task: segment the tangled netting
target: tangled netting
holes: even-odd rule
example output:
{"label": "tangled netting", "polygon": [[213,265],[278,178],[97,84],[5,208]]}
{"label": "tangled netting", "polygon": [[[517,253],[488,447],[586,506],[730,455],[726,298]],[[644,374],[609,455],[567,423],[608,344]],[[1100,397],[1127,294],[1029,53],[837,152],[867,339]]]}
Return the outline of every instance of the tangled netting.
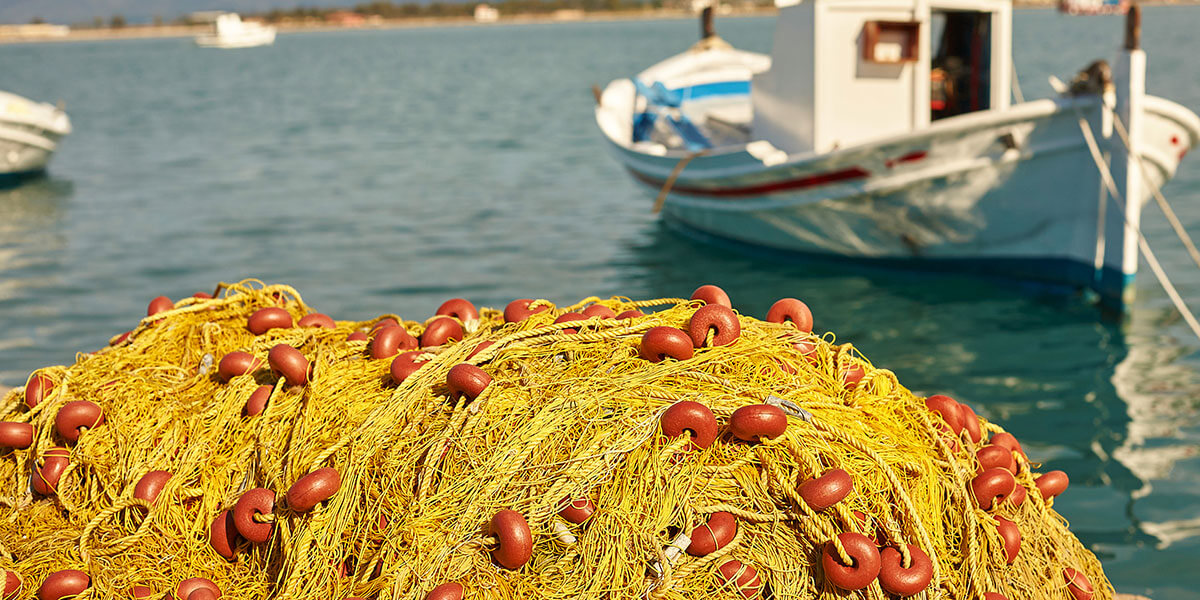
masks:
{"label": "tangled netting", "polygon": [[917,397],[844,344],[810,334],[812,316],[799,300],[781,300],[764,321],[734,313],[720,288],[703,287],[690,299],[589,298],[565,308],[540,300],[516,300],[502,312],[452,299],[424,323],[389,315],[365,322],[338,322],[312,311],[291,287],[251,282],[219,286],[215,298],[156,299],[137,328],[68,366],[42,368],[5,397],[0,415],[0,481],[0,564],[8,573],[3,598],[307,599],[770,598],[914,597],[1108,600],[1114,594],[1099,565],[1050,506],[1068,483],[1061,471],[1039,476],[1013,437],[947,396]]}

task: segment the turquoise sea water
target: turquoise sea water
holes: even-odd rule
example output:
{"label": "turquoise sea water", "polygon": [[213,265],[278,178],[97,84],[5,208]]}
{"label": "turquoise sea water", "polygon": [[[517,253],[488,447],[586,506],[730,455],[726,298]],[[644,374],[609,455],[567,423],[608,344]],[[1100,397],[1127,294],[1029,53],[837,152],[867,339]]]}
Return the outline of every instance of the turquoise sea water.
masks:
{"label": "turquoise sea water", "polygon": [[[0,383],[17,386],[38,366],[64,363],[134,325],[154,295],[177,297],[246,277],[293,284],[316,307],[339,318],[364,319],[387,311],[422,319],[447,297],[463,296],[481,305],[501,306],[516,297],[543,297],[562,302],[590,295],[679,296],[708,281],[725,287],[741,311],[760,317],[778,296],[800,296],[815,310],[818,329],[835,331],[917,392],[951,394],[1016,433],[1033,459],[1071,474],[1072,487],[1055,505],[1102,560],[1119,589],[1166,599],[1200,596],[1200,348],[1145,269],[1129,320],[1116,324],[1074,299],[1046,298],[1008,286],[962,277],[933,278],[821,265],[783,265],[758,262],[681,240],[657,224],[643,195],[605,151],[592,122],[590,85],[631,74],[693,43],[697,24],[668,21],[423,29],[281,35],[274,47],[240,51],[203,51],[180,39],[0,47],[0,88],[38,99],[65,101],[76,130],[62,145],[49,178],[0,193]],[[1091,60],[1116,52],[1122,24],[1118,17],[1070,18],[1046,11],[1015,13],[1015,61],[1027,97],[1047,96],[1047,74],[1066,79]],[[1200,70],[1196,62],[1200,8],[1149,8],[1144,16],[1150,91],[1200,111]],[[1185,298],[1200,309],[1200,275],[1173,238],[1156,208],[1148,207],[1144,227]],[[1200,158],[1189,156],[1166,191],[1190,230],[1200,233]],[[773,19],[719,20],[719,32],[740,48],[768,51]]]}

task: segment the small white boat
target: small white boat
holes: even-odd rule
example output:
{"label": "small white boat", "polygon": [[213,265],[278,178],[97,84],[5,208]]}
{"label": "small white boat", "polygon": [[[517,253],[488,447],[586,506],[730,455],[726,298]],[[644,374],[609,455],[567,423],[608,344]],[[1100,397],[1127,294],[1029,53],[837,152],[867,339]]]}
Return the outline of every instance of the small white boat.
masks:
{"label": "small white boat", "polygon": [[[1137,231],[1142,203],[1174,175],[1182,156],[1200,142],[1200,118],[1183,106],[1145,93],[1145,54],[1138,47],[1138,21],[1110,72],[1107,63],[1096,64],[1059,97],[1012,103],[1011,6],[1009,0],[781,0],[771,56],[734,49],[706,29],[706,37],[692,49],[654,65],[632,78],[614,81],[597,94],[596,121],[619,161],[656,201],[665,223],[704,240],[774,257],[836,257],[923,270],[965,270],[1096,291],[1103,302],[1117,307],[1128,301],[1138,262]],[[1121,197],[1109,197],[1100,166],[1111,172]],[[1121,126],[1127,127],[1132,149],[1121,142]],[[1098,142],[1090,146],[1080,120]]]}
{"label": "small white boat", "polygon": [[0,91],[0,183],[43,173],[60,139],[71,132],[71,124],[65,112],[59,108],[46,103],[37,103],[17,95]]}
{"label": "small white boat", "polygon": [[214,28],[212,32],[198,36],[195,40],[197,45],[202,47],[221,48],[244,48],[271,45],[275,41],[276,33],[276,27],[252,21],[242,21],[237,13],[225,13],[217,16],[214,21]]}

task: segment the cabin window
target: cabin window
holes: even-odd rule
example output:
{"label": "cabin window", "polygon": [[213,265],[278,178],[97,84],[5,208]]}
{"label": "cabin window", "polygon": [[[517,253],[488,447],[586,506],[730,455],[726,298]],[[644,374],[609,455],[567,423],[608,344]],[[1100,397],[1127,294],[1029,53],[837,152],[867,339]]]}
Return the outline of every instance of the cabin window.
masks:
{"label": "cabin window", "polygon": [[935,120],[990,108],[991,56],[991,13],[967,11],[935,11],[931,15],[931,41],[936,50],[931,60],[931,119]]}
{"label": "cabin window", "polygon": [[879,21],[869,21],[864,25],[863,38],[863,60],[874,63],[891,64],[917,61],[919,35],[919,22]]}

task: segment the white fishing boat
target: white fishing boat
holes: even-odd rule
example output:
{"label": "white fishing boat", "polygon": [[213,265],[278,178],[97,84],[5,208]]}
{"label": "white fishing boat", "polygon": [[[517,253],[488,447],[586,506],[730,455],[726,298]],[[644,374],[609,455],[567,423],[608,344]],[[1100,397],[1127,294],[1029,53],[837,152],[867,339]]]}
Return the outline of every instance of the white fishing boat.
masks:
{"label": "white fishing boat", "polygon": [[822,256],[926,270],[966,270],[1098,292],[1100,301],[1119,306],[1129,300],[1138,263],[1138,220],[1144,200],[1171,178],[1185,153],[1200,142],[1200,118],[1180,104],[1145,94],[1146,55],[1139,49],[1140,11],[1132,9],[1125,45],[1111,66],[1098,61],[1052,98],[1013,102],[1010,0],[781,0],[771,56],[731,48],[706,26],[704,39],[689,50],[597,91],[596,122],[619,160],[655,200],[665,223],[707,241],[783,258]]}
{"label": "white fishing boat", "polygon": [[65,112],[58,107],[45,103],[38,103],[14,94],[0,91],[0,183],[15,180],[44,172],[51,157],[57,148],[58,140],[71,132],[70,122]]}
{"label": "white fishing boat", "polygon": [[235,13],[225,13],[216,16],[213,25],[213,31],[199,36],[195,39],[197,45],[202,47],[221,48],[244,48],[271,45],[275,41],[276,33],[276,27],[253,21],[242,21],[239,15]]}

